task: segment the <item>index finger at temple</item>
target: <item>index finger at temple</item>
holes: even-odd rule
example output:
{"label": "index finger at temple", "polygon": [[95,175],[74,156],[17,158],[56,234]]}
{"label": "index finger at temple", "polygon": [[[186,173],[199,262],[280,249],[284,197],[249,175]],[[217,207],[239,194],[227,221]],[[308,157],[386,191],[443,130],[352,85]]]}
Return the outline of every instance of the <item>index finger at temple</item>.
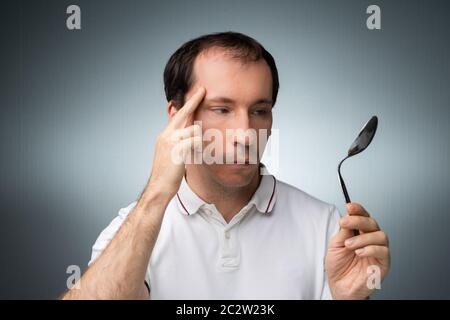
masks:
{"label": "index finger at temple", "polygon": [[186,126],[186,121],[188,120],[189,116],[193,114],[193,113],[200,104],[203,99],[205,95],[206,91],[204,87],[200,87],[193,95],[175,115],[173,121],[174,119],[174,125],[179,126]]}

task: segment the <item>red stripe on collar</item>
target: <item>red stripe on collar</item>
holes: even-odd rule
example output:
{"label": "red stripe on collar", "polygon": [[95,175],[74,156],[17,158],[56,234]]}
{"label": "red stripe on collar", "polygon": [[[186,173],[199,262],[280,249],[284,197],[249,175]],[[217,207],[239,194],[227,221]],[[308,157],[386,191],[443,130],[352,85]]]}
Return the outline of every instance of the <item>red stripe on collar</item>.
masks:
{"label": "red stripe on collar", "polygon": [[187,210],[180,198],[178,193],[176,194],[178,199],[178,200],[180,203],[182,207],[185,211],[187,215],[191,215],[190,214]]}
{"label": "red stripe on collar", "polygon": [[265,213],[267,213],[269,209],[271,203],[273,199],[274,193],[275,195],[276,182],[276,178],[273,176],[272,175],[274,182],[272,194],[271,196],[267,207]]}

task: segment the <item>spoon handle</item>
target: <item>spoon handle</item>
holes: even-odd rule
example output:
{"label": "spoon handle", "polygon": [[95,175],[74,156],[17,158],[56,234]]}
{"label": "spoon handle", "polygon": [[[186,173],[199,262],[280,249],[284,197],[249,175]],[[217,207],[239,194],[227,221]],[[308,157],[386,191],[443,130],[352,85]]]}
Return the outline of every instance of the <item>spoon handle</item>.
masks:
{"label": "spoon handle", "polygon": [[[346,158],[344,158],[340,163],[338,167],[338,171],[339,179],[344,195],[346,202],[346,203],[350,203],[351,201],[345,184],[340,172],[340,167],[342,163]],[[355,236],[357,236],[360,234],[359,230],[354,229],[353,231],[352,229],[354,237]]]}
{"label": "spoon handle", "polygon": [[[347,191],[345,187],[345,184],[343,184],[344,196],[345,196],[346,202],[347,204],[351,202],[350,198]],[[352,232],[353,232],[353,236],[358,236],[360,234],[359,230],[355,229],[353,229]],[[343,181],[341,182],[343,183]]]}

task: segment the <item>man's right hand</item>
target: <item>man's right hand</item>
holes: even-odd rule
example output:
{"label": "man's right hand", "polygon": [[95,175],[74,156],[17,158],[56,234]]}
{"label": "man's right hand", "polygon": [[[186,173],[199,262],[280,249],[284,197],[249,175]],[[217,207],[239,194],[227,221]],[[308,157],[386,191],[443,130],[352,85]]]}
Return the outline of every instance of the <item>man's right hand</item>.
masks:
{"label": "man's right hand", "polygon": [[184,160],[187,155],[196,148],[202,146],[201,127],[192,125],[194,112],[205,96],[206,90],[201,87],[192,96],[183,107],[171,115],[170,122],[157,138],[156,147],[152,172],[145,190],[137,204],[128,216],[109,244],[83,275],[79,282],[83,284],[80,290],[68,290],[63,294],[62,299],[126,299],[149,298],[148,292],[144,284],[144,280],[150,257],[157,239],[166,207],[178,190],[184,174],[185,168]]}
{"label": "man's right hand", "polygon": [[202,144],[201,127],[197,125],[193,125],[193,120],[194,112],[203,99],[206,92],[205,88],[200,87],[184,105],[171,118],[168,125],[159,135],[156,141],[156,146],[152,170],[148,185],[149,190],[157,190],[162,193],[171,198],[176,194],[180,186],[185,170],[185,163],[186,157],[196,150],[200,149]]}

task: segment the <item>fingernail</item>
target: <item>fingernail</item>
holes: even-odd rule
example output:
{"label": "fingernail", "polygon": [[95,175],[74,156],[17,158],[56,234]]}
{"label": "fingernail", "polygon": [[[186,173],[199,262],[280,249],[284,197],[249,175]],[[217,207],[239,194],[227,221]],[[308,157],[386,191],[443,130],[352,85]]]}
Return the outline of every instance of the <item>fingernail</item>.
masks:
{"label": "fingernail", "polygon": [[345,239],[345,244],[346,246],[350,246],[354,241],[353,239],[347,239],[346,241]]}
{"label": "fingernail", "polygon": [[355,249],[355,254],[359,255],[363,253],[365,249],[366,248],[361,248],[356,250]]}
{"label": "fingernail", "polygon": [[345,226],[346,225],[349,223],[349,220],[347,216],[343,217],[341,219],[341,225]]}

